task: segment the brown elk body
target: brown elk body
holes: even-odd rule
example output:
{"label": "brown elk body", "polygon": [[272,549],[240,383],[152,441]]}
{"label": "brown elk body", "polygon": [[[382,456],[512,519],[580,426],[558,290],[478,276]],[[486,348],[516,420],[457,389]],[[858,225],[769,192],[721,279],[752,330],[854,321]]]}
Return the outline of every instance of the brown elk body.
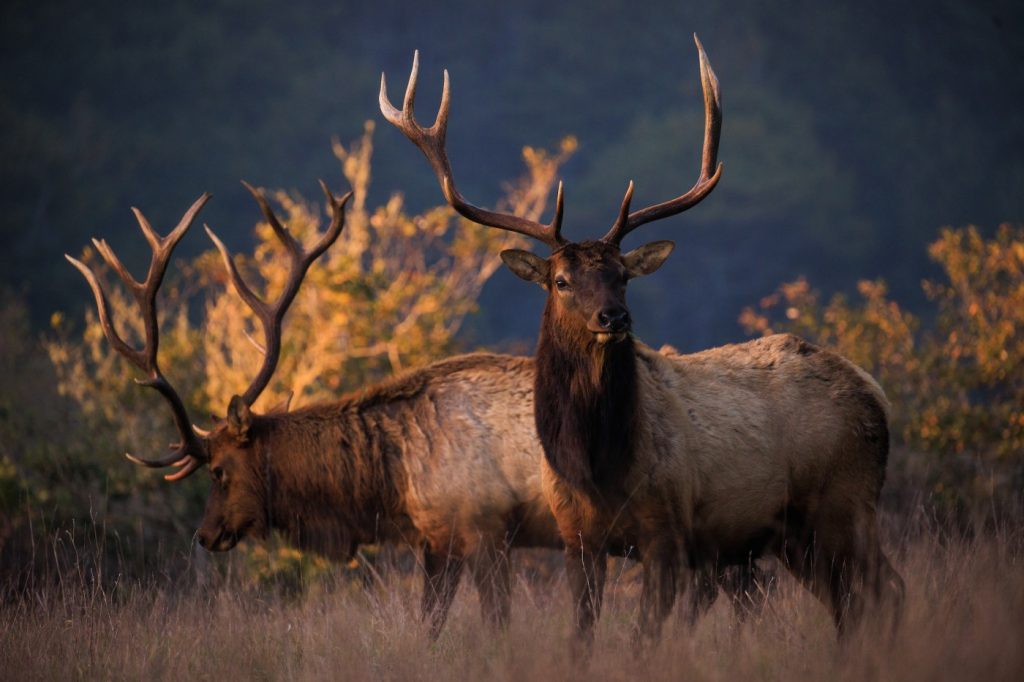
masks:
{"label": "brown elk body", "polygon": [[880,387],[867,373],[839,356],[786,334],[688,355],[654,351],[633,339],[625,294],[628,280],[656,271],[672,251],[672,242],[655,242],[622,254],[621,239],[640,225],[685,211],[711,193],[722,173],[716,162],[721,123],[718,82],[698,40],[705,106],[705,138],[700,178],[691,190],[667,202],[631,212],[632,182],[611,231],[599,241],[569,242],[560,235],[563,204],[561,186],[554,219],[546,225],[472,206],[456,190],[445,148],[449,93],[447,72],[438,119],[429,130],[416,125],[412,114],[417,66],[415,60],[402,111],[391,106],[382,82],[381,112],[426,154],[449,202],[462,215],[481,224],[526,234],[548,245],[554,252],[546,259],[524,251],[506,251],[501,256],[516,275],[545,287],[547,297],[536,354],[535,417],[544,452],[543,485],[563,539],[579,637],[588,642],[600,610],[609,544],[635,544],[644,563],[638,639],[656,637],[679,592],[690,584],[694,569],[707,572],[725,564],[747,565],[760,554],[773,554],[830,608],[841,632],[861,615],[866,600],[902,601],[903,583],[880,548],[876,509],[885,474],[889,443],[887,401]]}

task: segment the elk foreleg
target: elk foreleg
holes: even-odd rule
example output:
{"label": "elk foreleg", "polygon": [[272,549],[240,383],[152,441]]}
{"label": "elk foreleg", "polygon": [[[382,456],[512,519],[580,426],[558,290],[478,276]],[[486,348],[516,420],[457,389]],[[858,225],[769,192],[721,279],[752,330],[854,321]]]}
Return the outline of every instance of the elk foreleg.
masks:
{"label": "elk foreleg", "polygon": [[639,652],[647,643],[656,642],[660,636],[662,624],[671,612],[680,586],[685,588],[683,564],[678,549],[671,543],[659,541],[653,545],[642,549],[644,557],[643,570],[643,579],[638,626],[634,634],[634,644]]}
{"label": "elk foreleg", "polygon": [[746,621],[747,617],[760,615],[763,611],[770,593],[774,587],[776,579],[775,573],[771,570],[763,568],[751,559],[747,564],[720,569],[719,578],[719,583],[730,598],[734,613],[740,622]]}
{"label": "elk foreleg", "polygon": [[565,566],[574,606],[576,630],[576,644],[581,654],[588,648],[593,639],[593,626],[600,614],[607,569],[607,549],[603,544],[581,542],[566,546],[565,551]]}
{"label": "elk foreleg", "polygon": [[685,624],[692,628],[700,618],[711,608],[718,596],[719,590],[719,582],[713,568],[691,571],[687,608],[685,610]]}
{"label": "elk foreleg", "polygon": [[436,640],[443,628],[451,605],[456,593],[464,562],[462,558],[447,552],[436,552],[425,546],[423,559],[424,577],[424,585],[421,606],[421,616],[424,621],[429,623],[429,635],[431,640]]}

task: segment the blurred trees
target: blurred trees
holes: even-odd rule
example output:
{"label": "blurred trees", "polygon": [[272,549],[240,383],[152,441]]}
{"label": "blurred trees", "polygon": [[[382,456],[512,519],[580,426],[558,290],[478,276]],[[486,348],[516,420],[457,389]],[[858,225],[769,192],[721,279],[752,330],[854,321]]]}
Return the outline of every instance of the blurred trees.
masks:
{"label": "blurred trees", "polygon": [[[757,306],[745,308],[739,320],[749,333],[793,332],[836,350],[876,376],[893,404],[894,437],[908,447],[940,455],[968,457],[988,467],[993,464],[1019,477],[1024,466],[1024,228],[1002,224],[992,239],[985,239],[974,225],[960,229],[945,228],[927,250],[930,257],[942,269],[943,279],[923,281],[923,290],[935,308],[922,320],[889,298],[885,283],[880,280],[862,280],[858,286],[860,301],[851,301],[839,293],[824,303],[804,278],[782,285]],[[967,492],[972,481],[955,481],[956,467],[949,467],[940,485],[965,484]]]}
{"label": "blurred trees", "polygon": [[[0,334],[5,389],[0,395],[0,558],[4,539],[20,532],[23,543],[34,518],[39,530],[92,519],[131,559],[155,558],[170,549],[184,550],[200,515],[208,483],[202,475],[173,486],[153,472],[127,463],[120,455],[127,450],[151,458],[175,439],[165,401],[131,381],[138,372],[108,346],[91,305],[81,332],[62,315],[53,315],[53,331],[44,344],[49,363],[35,345],[23,303],[6,297]],[[405,212],[402,194],[394,193],[382,206],[371,208],[367,200],[371,174],[373,123],[367,123],[363,135],[349,146],[335,141],[333,150],[354,193],[340,240],[312,267],[285,320],[281,363],[256,408],[273,405],[294,390],[293,405],[335,398],[343,392],[460,350],[456,335],[467,316],[473,313],[482,287],[498,268],[502,248],[530,246],[522,236],[469,224],[444,205],[415,215]],[[219,255],[212,249],[172,267],[159,295],[161,327],[160,364],[201,425],[209,413],[222,413],[233,394],[243,391],[260,367],[262,337],[250,311],[230,287]],[[576,148],[569,137],[553,152],[527,147],[522,151],[527,173],[507,186],[501,208],[536,219],[543,213],[559,169]],[[241,271],[258,292],[261,279],[273,297],[287,278],[288,258],[268,224],[255,227],[256,246],[252,256],[235,255]],[[116,326],[129,341],[139,344],[143,334],[136,306],[90,247],[81,256],[104,280]],[[296,193],[273,191],[281,219],[298,239],[309,242],[321,227],[320,206]],[[322,564],[289,552],[276,550],[259,555],[276,566],[315,568]],[[80,296],[92,300],[86,286],[79,285]]]}
{"label": "blurred trees", "polygon": [[[80,305],[77,276],[59,256],[118,223],[132,201],[161,223],[205,188],[219,197],[204,213],[229,243],[240,241],[247,225],[232,219],[251,208],[235,183],[239,177],[258,178],[269,187],[291,187],[292,179],[325,177],[328,167],[317,151],[334,130],[352,130],[375,113],[380,73],[385,70],[400,90],[415,47],[422,49],[421,109],[432,114],[444,66],[453,73],[451,155],[465,195],[491,207],[501,192],[496,180],[519,173],[518,149],[528,140],[552,145],[569,129],[579,136],[580,152],[566,169],[566,234],[574,238],[602,234],[612,221],[628,179],[637,180],[637,205],[671,197],[691,185],[699,159],[701,99],[692,31],[700,34],[722,83],[724,181],[699,210],[648,228],[650,238],[675,237],[683,243],[659,277],[639,282],[634,298],[642,336],[693,350],[735,338],[734,312],[769,287],[803,273],[825,290],[847,289],[857,277],[884,277],[898,299],[916,313],[925,302],[916,285],[929,267],[922,249],[937,225],[1017,221],[1024,210],[1024,120],[1019,114],[1024,103],[1024,4],[1000,0],[918,2],[893,0],[691,3],[657,0],[645,3],[520,1],[489,6],[470,0],[419,7],[395,0],[367,3],[294,0],[286,8],[270,0],[142,3],[114,0],[74,5],[11,0],[0,9],[0,201],[5,209],[0,222],[0,281],[23,288],[37,325],[54,311]],[[377,172],[385,187],[401,187],[413,213],[436,202],[437,185],[402,135],[388,128],[377,135]],[[474,325],[488,342],[531,336],[537,327],[532,293],[511,277],[497,277],[484,295],[492,298]],[[129,261],[145,251],[133,241],[122,250]]]}

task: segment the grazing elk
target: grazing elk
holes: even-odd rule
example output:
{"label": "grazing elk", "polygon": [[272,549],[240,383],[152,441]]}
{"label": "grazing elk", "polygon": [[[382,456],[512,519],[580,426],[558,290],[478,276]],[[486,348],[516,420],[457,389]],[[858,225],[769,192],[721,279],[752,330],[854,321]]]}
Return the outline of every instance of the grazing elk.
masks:
{"label": "grazing elk", "polygon": [[535,419],[544,451],[543,486],[562,537],[580,641],[588,642],[600,610],[609,542],[637,546],[644,565],[638,640],[655,639],[680,590],[692,579],[692,569],[709,572],[722,565],[746,565],[759,555],[771,553],[830,608],[840,633],[861,615],[866,598],[902,601],[903,582],[881,551],[875,508],[884,479],[889,445],[888,403],[880,387],[867,373],[840,356],[786,334],[683,356],[665,348],[658,353],[633,338],[625,294],[628,280],[657,271],[673,249],[673,243],[659,240],[622,254],[621,240],[640,225],[686,211],[710,194],[722,174],[716,163],[721,124],[718,81],[696,36],[705,106],[705,131],[701,173],[693,189],[674,199],[630,213],[631,182],[611,230],[599,241],[568,242],[560,233],[564,203],[560,185],[553,222],[546,225],[470,205],[456,189],[445,147],[449,102],[448,72],[435,125],[422,129],[412,115],[418,66],[415,57],[402,111],[390,105],[382,78],[380,103],[383,114],[420,148],[435,171],[449,205],[472,222],[534,237],[553,251],[547,259],[519,249],[502,252],[503,261],[517,276],[540,285],[548,292],[536,352]]}
{"label": "grazing elk", "polygon": [[98,251],[134,295],[145,324],[145,343],[141,351],[132,347],[116,332],[102,285],[87,265],[67,256],[92,287],[104,333],[112,346],[147,375],[140,383],[154,388],[168,401],[181,441],[169,457],[151,461],[127,455],[132,462],[150,467],[179,467],[167,480],[179,481],[206,465],[213,482],[198,535],[201,546],[214,551],[231,550],[243,536],[262,538],[275,529],[296,546],[338,560],[349,560],[358,544],[384,541],[422,547],[424,578],[422,609],[434,637],[441,631],[464,565],[468,565],[478,587],[484,616],[498,625],[507,621],[510,608],[509,546],[562,547],[540,485],[541,450],[532,419],[533,363],[531,359],[478,353],[454,357],[353,392],[333,402],[287,411],[287,405],[258,415],[251,408],[272,377],[281,349],[281,322],[309,267],[341,234],[347,195],[338,201],[323,187],[333,214],[329,228],[308,254],[276,217],[261,192],[249,187],[266,219],[291,256],[292,267],[285,288],[273,306],[261,300],[243,280],[224,245],[206,228],[221,253],[234,288],[259,318],[266,340],[262,367],[245,392],[232,398],[226,413],[208,432],[192,426],[182,400],[157,366],[158,324],[155,298],[171,254],[210,195],[200,196],[167,238],[157,235],[139,211],[134,212],[154,253],[145,282],[135,281],[104,241],[94,241]]}

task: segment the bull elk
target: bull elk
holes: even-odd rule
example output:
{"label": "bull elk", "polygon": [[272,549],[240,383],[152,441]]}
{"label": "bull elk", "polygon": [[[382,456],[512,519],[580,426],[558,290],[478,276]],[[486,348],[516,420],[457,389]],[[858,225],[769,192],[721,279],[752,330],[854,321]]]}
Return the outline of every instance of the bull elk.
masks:
{"label": "bull elk", "polygon": [[641,609],[636,631],[637,644],[658,638],[663,621],[696,570],[707,572],[720,565],[746,565],[762,554],[773,554],[830,609],[840,634],[859,618],[867,599],[902,601],[904,585],[880,546],[876,514],[889,449],[888,404],[881,388],[866,372],[840,356],[787,334],[683,356],[667,349],[657,352],[633,338],[625,294],[628,280],[657,271],[675,247],[671,241],[656,241],[622,254],[621,240],[641,225],[692,209],[713,190],[723,173],[717,155],[722,121],[718,80],[697,37],[706,122],[701,169],[696,185],[679,197],[631,213],[632,181],[611,230],[598,241],[571,242],[562,237],[563,193],[560,185],[553,219],[547,225],[468,204],[456,187],[445,147],[450,91],[447,71],[439,111],[432,128],[418,126],[412,114],[419,59],[415,58],[401,111],[390,104],[382,78],[380,104],[383,115],[422,150],[436,174],[446,200],[459,213],[475,223],[527,235],[552,249],[547,259],[519,249],[502,252],[504,263],[520,278],[539,284],[548,292],[536,351],[535,420],[544,453],[543,488],[562,537],[579,641],[588,642],[600,611],[609,544],[636,545],[643,562]]}
{"label": "bull elk", "polygon": [[244,282],[222,242],[207,228],[223,259],[234,289],[255,312],[265,334],[263,365],[247,390],[231,399],[226,418],[217,420],[208,432],[193,426],[180,396],[159,369],[157,358],[159,335],[156,296],[172,252],[210,196],[199,197],[168,237],[159,237],[139,211],[134,212],[153,253],[146,280],[135,281],[105,241],[94,241],[98,251],[135,297],[145,324],[144,348],[134,349],[115,331],[102,283],[86,265],[68,256],[92,287],[103,332],[112,347],[146,374],[140,384],[154,388],[167,400],[181,441],[170,456],[152,461],[127,454],[131,461],[149,467],[177,467],[165,478],[176,482],[207,466],[213,483],[198,534],[200,545],[215,552],[232,549],[242,537],[262,538],[275,529],[297,547],[338,560],[348,560],[359,543],[392,542],[421,547],[424,584],[422,611],[434,637],[441,631],[463,569],[467,564],[478,587],[485,617],[496,624],[507,620],[510,606],[508,552],[509,546],[562,546],[540,485],[541,448],[532,423],[533,362],[529,359],[479,353],[454,357],[342,396],[339,400],[288,411],[286,405],[258,415],[251,408],[272,377],[281,349],[282,320],[310,265],[340,236],[348,194],[339,200],[323,187],[333,216],[329,228],[308,253],[278,220],[261,192],[248,186],[266,219],[291,256],[291,271],[284,289],[273,305],[264,301]]}

